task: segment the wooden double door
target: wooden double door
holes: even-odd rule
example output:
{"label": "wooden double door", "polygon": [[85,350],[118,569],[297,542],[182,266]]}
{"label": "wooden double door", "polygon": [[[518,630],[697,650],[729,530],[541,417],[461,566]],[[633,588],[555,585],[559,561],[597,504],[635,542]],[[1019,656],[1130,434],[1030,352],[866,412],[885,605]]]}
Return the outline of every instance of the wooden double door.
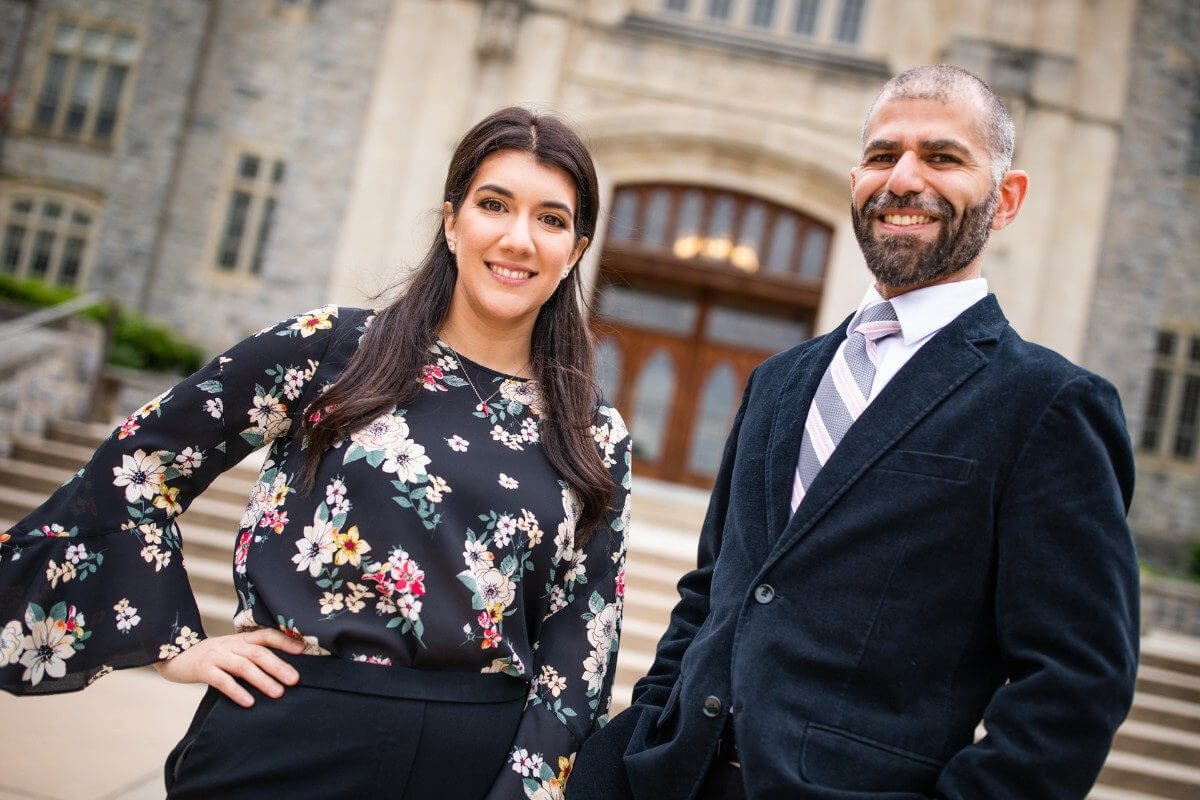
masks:
{"label": "wooden double door", "polygon": [[624,415],[633,436],[635,474],[710,489],[718,469],[726,439],[750,372],[767,357],[808,337],[808,320],[798,319],[795,308],[773,308],[760,302],[739,304],[715,290],[690,289],[623,282],[602,285],[593,327],[598,343],[598,379],[606,395]]}

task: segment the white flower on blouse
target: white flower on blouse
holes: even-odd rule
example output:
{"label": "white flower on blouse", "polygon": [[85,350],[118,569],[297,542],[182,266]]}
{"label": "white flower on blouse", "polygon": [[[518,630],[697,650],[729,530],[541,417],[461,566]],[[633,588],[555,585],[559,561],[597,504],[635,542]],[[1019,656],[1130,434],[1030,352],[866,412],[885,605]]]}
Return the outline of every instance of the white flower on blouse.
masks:
{"label": "white flower on blouse", "polygon": [[400,481],[406,483],[413,482],[420,476],[426,474],[426,467],[432,459],[425,455],[425,447],[411,440],[406,440],[399,445],[389,450],[386,458],[381,468],[384,472],[395,473]]}
{"label": "white flower on blouse", "polygon": [[509,515],[506,514],[499,517],[496,524],[495,531],[494,540],[497,546],[504,547],[508,545],[511,540],[512,535],[516,533],[517,529],[517,520]]}
{"label": "white flower on blouse", "polygon": [[138,609],[131,606],[128,598],[124,598],[112,607],[116,613],[116,626],[119,631],[126,633],[140,623],[141,619],[138,613]]}
{"label": "white flower on blouse", "polygon": [[249,419],[263,435],[264,442],[272,440],[286,432],[290,427],[291,420],[286,416],[286,406],[273,394],[269,392],[254,398],[254,406],[248,413]]}
{"label": "white flower on blouse", "polygon": [[326,488],[326,502],[330,507],[339,506],[345,501],[346,495],[346,486],[342,479],[335,477]]}
{"label": "white flower on blouse", "polygon": [[219,419],[223,413],[223,402],[221,398],[210,398],[205,403],[205,411],[214,418]]}
{"label": "white flower on blouse", "polygon": [[182,476],[189,476],[203,463],[203,453],[191,447],[188,447],[176,455],[175,461],[175,465]]}
{"label": "white flower on blouse", "polygon": [[532,443],[537,443],[540,438],[540,430],[536,421],[532,418],[527,418],[522,421],[521,428],[521,436],[522,440]]}
{"label": "white flower on blouse", "polygon": [[430,475],[428,481],[426,493],[426,497],[430,503],[438,503],[442,502],[444,494],[453,492],[446,480],[438,476]]}
{"label": "white flower on blouse", "polygon": [[560,675],[555,668],[549,665],[542,665],[541,673],[537,681],[545,686],[552,694],[557,698],[566,687],[567,682],[565,677]]}
{"label": "white flower on blouse", "polygon": [[607,650],[594,652],[585,659],[583,663],[584,671],[582,677],[588,683],[588,694],[594,694],[600,691],[607,668]]}
{"label": "white flower on blouse", "polygon": [[445,440],[452,451],[459,452],[466,452],[469,446],[469,441],[457,435],[455,435]]}
{"label": "white flower on blouse", "polygon": [[35,621],[27,614],[26,621],[31,634],[23,637],[23,652],[20,658],[20,664],[26,668],[22,675],[22,680],[30,682],[31,686],[37,686],[47,674],[52,678],[62,678],[66,671],[65,660],[76,654],[73,645],[75,636],[67,632],[66,622],[48,616],[40,621]]}
{"label": "white flower on blouse", "polygon": [[493,556],[482,542],[468,540],[465,544],[465,549],[463,553],[464,560],[466,565],[473,575],[477,575],[491,568]]}
{"label": "white flower on blouse", "polygon": [[181,650],[185,650],[198,643],[200,638],[197,632],[191,630],[189,626],[183,626],[180,630],[179,634],[174,640]]}
{"label": "white flower on blouse", "polygon": [[23,628],[19,620],[11,620],[0,631],[0,666],[8,666],[18,663],[23,647]]}
{"label": "white flower on blouse", "polygon": [[516,479],[509,476],[504,473],[499,474],[498,482],[501,487],[507,489],[515,489],[519,488],[519,483]]}
{"label": "white flower on blouse", "polygon": [[540,405],[540,398],[533,381],[518,381],[507,379],[501,384],[500,394],[506,401],[519,403],[522,405],[536,407]]}
{"label": "white flower on blouse", "polygon": [[150,500],[158,493],[158,489],[163,482],[165,468],[156,452],[149,454],[138,448],[133,455],[126,454],[122,455],[122,466],[113,468],[114,479],[113,484],[118,487],[124,487],[126,500],[130,503],[135,503],[141,500]]}
{"label": "white flower on blouse", "polygon": [[511,755],[512,766],[512,770],[523,776],[530,776],[533,771],[533,765],[529,754],[525,748],[516,748]]}
{"label": "white flower on blouse", "polygon": [[84,545],[80,544],[78,545],[72,545],[68,546],[64,554],[65,559],[73,564],[77,564],[81,561],[87,559],[87,552]]}
{"label": "white flower on blouse", "polygon": [[382,450],[389,451],[404,445],[409,435],[409,428],[403,417],[395,416],[393,408],[375,419],[350,436],[350,440],[369,452]]}
{"label": "white flower on blouse", "polygon": [[608,603],[592,619],[588,620],[587,629],[587,637],[593,648],[602,653],[607,653],[616,637],[617,630],[618,610],[616,603]]}
{"label": "white flower on blouse", "polygon": [[319,577],[322,565],[331,563],[336,549],[333,524],[329,521],[324,521],[314,518],[313,525],[304,527],[303,537],[295,542],[298,551],[291,559],[297,566],[297,571],[303,571],[307,569],[313,578]]}
{"label": "white flower on blouse", "polygon": [[511,580],[498,570],[494,568],[489,568],[476,576],[477,585],[480,598],[485,606],[495,604],[499,604],[506,607],[513,602],[515,595],[515,587]]}
{"label": "white flower on blouse", "polygon": [[572,550],[570,556],[566,559],[567,569],[563,576],[566,583],[572,583],[583,579],[586,575],[586,568],[583,563],[587,558],[587,554],[580,550]]}

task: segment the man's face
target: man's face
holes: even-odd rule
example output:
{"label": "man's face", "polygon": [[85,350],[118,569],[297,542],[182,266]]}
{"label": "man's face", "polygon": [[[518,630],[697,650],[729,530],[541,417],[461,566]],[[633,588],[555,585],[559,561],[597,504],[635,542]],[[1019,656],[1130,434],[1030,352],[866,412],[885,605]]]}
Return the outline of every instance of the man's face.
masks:
{"label": "man's face", "polygon": [[981,135],[984,113],[979,101],[969,97],[948,104],[932,99],[891,99],[878,106],[868,121],[866,143],[860,165],[851,171],[853,224],[868,267],[880,283],[887,287],[908,289],[939,282],[971,267],[986,244],[1000,195],[990,172],[990,158]]}

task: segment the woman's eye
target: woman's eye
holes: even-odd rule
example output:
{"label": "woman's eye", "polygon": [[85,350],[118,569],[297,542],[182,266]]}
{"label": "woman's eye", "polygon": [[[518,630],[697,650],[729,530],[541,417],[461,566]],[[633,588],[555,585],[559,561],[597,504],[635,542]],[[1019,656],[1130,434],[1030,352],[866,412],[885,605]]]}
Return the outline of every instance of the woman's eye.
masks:
{"label": "woman's eye", "polygon": [[560,217],[555,215],[544,215],[542,218],[543,222],[553,227],[565,228],[567,225],[565,221]]}
{"label": "woman's eye", "polygon": [[493,199],[485,199],[478,204],[485,210],[495,212],[499,212],[504,210],[504,206],[499,200]]}

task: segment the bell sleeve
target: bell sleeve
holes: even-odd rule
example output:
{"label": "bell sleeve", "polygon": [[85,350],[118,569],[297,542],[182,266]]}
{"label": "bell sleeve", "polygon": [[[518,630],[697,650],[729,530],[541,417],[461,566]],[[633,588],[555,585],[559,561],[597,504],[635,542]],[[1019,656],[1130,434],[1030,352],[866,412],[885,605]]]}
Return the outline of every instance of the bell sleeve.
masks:
{"label": "bell sleeve", "polygon": [[623,607],[626,547],[630,516],[631,442],[625,425],[616,409],[602,406],[592,432],[604,461],[613,476],[615,487],[609,518],[593,532],[585,546],[577,551],[571,543],[558,557],[549,610],[533,648],[530,691],[509,758],[488,795],[488,800],[562,797],[577,752],[585,738],[607,722],[611,700]]}
{"label": "bell sleeve", "polygon": [[299,411],[311,394],[305,391],[338,328],[338,308],[329,306],[292,318],[247,338],[127,417],[96,450],[91,460],[33,512],[0,536],[0,687],[16,695],[77,691],[111,670],[144,665],[173,656],[197,643],[204,635],[197,606],[184,569],[177,516],[222,472],[300,424]]}

